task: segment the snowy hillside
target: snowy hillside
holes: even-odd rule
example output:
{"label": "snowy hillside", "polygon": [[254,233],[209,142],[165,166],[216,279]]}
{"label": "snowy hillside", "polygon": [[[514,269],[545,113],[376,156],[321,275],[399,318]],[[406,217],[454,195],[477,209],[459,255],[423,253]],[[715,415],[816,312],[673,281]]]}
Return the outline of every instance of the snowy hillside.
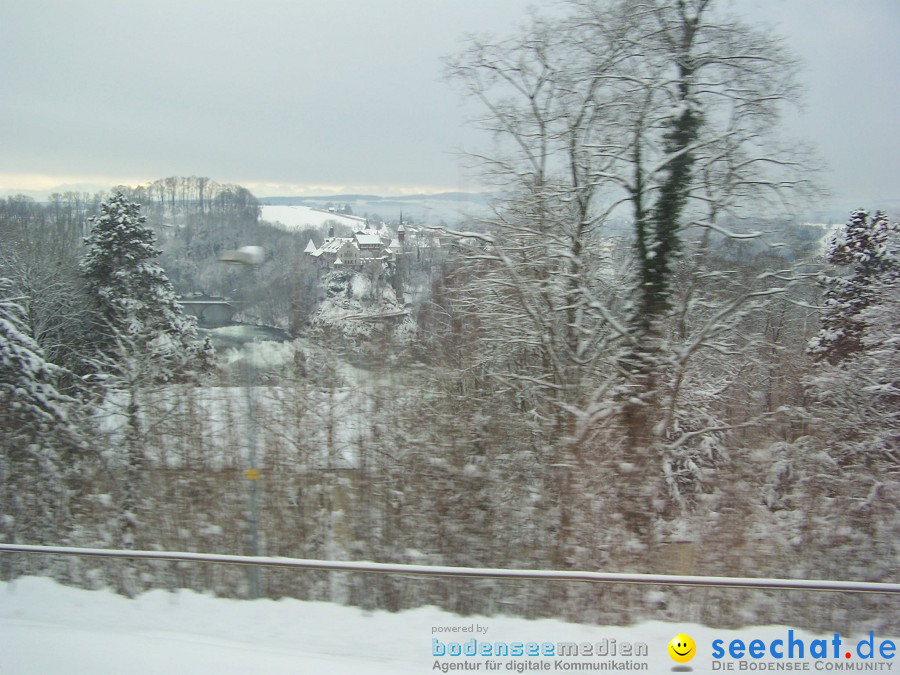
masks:
{"label": "snowy hillside", "polygon": [[[428,607],[399,613],[373,612],[328,603],[281,600],[246,601],[221,599],[188,591],[151,591],[131,600],[106,591],[89,591],[61,586],[46,578],[26,577],[0,586],[0,671],[20,674],[39,673],[337,673],[341,675],[443,672],[452,665],[482,672],[598,670],[597,665],[659,674],[676,670],[707,673],[750,665],[756,670],[787,666],[808,671],[867,666],[886,672],[895,664],[896,658],[859,659],[857,647],[865,654],[868,635],[841,637],[841,658],[831,658],[832,634],[816,636],[784,626],[748,627],[738,630],[721,630],[690,624],[648,622],[632,626],[586,626],[554,620],[531,621],[504,617],[463,617]],[[474,638],[480,642],[518,642],[557,645],[561,642],[615,645],[620,651],[616,656],[501,657],[434,655],[452,642],[463,646]],[[815,636],[828,639],[829,659],[769,658],[713,659],[713,640],[722,640],[727,650],[732,640],[784,641],[786,651],[789,636],[809,646]],[[668,656],[667,643],[679,633],[689,634],[697,644],[697,656],[686,666],[677,665]],[[647,656],[621,656],[625,644],[646,644]],[[875,634],[875,646],[880,647],[889,636]]]}
{"label": "snowy hillside", "polygon": [[410,340],[415,334],[415,324],[408,312],[408,308],[399,300],[395,291],[383,274],[379,273],[374,278],[368,274],[347,269],[328,272],[321,281],[324,296],[310,318],[310,335],[336,340],[331,344],[338,344],[353,351],[369,354],[385,351],[385,344],[402,344]]}

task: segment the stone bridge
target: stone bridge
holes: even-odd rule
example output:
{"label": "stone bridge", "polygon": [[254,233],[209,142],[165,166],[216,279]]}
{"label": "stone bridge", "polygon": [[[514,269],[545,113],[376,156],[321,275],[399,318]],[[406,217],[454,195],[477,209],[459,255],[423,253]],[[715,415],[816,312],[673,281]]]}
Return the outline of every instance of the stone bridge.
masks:
{"label": "stone bridge", "polygon": [[363,314],[349,315],[344,318],[347,320],[373,322],[393,322],[395,323],[400,321],[409,314],[409,310],[404,309],[375,315]]}
{"label": "stone bridge", "polygon": [[226,298],[215,298],[190,297],[177,300],[183,308],[186,314],[197,317],[200,324],[207,326],[222,326],[228,323],[236,313],[249,303],[241,301],[230,300]]}

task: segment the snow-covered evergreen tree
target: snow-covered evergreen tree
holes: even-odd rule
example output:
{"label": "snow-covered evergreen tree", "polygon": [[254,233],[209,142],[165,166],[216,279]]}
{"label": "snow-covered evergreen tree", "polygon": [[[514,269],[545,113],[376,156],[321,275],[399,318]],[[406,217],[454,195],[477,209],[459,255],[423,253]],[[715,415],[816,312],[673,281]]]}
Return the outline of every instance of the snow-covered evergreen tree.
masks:
{"label": "snow-covered evergreen tree", "polygon": [[809,351],[820,359],[808,388],[814,438],[805,439],[792,465],[795,488],[808,505],[803,511],[803,522],[813,524],[810,541],[821,549],[834,571],[825,570],[820,560],[820,573],[878,580],[896,578],[900,553],[900,380],[900,227],[880,211],[872,218],[864,211],[856,211],[829,250],[828,259],[834,264],[852,267],[845,276],[828,279],[821,332],[810,342]]}
{"label": "snow-covered evergreen tree", "polygon": [[101,205],[101,215],[93,219],[92,233],[84,240],[89,249],[81,261],[82,272],[111,332],[107,344],[108,350],[123,342],[115,340],[115,335],[122,335],[127,343],[146,353],[157,370],[155,380],[166,381],[180,377],[203,362],[198,356],[203,350],[203,345],[197,342],[196,321],[184,314],[178,302],[172,285],[162,268],[154,262],[161,252],[155,247],[156,239],[154,233],[144,225],[145,219],[140,213],[140,205],[131,202],[120,192]]}
{"label": "snow-covered evergreen tree", "polygon": [[24,309],[19,298],[10,297],[11,281],[0,277],[0,535],[4,540],[32,543],[50,543],[60,534],[60,527],[66,508],[66,453],[77,446],[77,432],[72,420],[74,401],[57,390],[54,382],[62,373],[62,369],[46,361],[40,347],[27,333],[23,319]]}
{"label": "snow-covered evergreen tree", "polygon": [[860,209],[852,213],[849,221],[831,243],[827,255],[828,263],[850,270],[846,274],[826,278],[824,300],[825,309],[822,318],[822,330],[810,344],[809,351],[818,358],[835,364],[863,350],[865,321],[863,315],[866,309],[879,301],[877,287],[889,286],[900,278],[900,263],[897,258],[900,228],[897,223],[891,223],[884,212],[878,211],[873,218],[867,211]]}

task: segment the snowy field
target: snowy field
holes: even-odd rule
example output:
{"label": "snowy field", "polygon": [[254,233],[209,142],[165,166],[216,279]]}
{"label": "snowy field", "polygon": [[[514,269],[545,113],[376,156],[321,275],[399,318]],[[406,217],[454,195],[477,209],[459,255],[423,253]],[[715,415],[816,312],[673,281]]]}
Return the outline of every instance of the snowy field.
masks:
{"label": "snowy field", "polygon": [[344,215],[300,205],[265,205],[261,207],[261,219],[273,223],[279,223],[289,229],[302,229],[308,227],[316,228],[328,222],[332,221],[346,225],[354,229],[358,229],[365,224],[365,218]]}
{"label": "snowy field", "polygon": [[[347,200],[336,198],[335,202],[340,204],[349,203],[357,220],[366,214],[377,215],[382,218],[396,221],[402,213],[406,222],[438,224],[442,221],[452,225],[472,217],[489,215],[488,196],[481,194],[455,193],[451,196],[423,195],[419,197],[398,199],[382,198]],[[327,212],[322,201],[320,209],[304,205],[262,205],[261,219],[270,222],[280,222],[289,229],[318,226],[331,219],[355,228],[354,218]]]}
{"label": "snowy field", "polygon": [[[860,659],[857,652],[858,637],[841,636],[840,658],[831,657],[833,634],[817,636],[776,626],[721,630],[694,625],[652,622],[626,627],[587,626],[547,620],[537,621],[492,617],[461,617],[429,607],[400,613],[369,612],[333,604],[287,600],[248,601],[220,599],[187,591],[151,591],[132,600],[104,591],[88,591],[61,586],[46,578],[26,577],[0,585],[0,673],[280,673],[391,674],[446,672],[441,665],[478,672],[585,671],[588,664],[633,664],[630,669],[653,673],[772,670],[779,665],[812,672],[844,671],[852,665],[883,672],[898,672],[897,657],[883,658],[877,653],[887,636],[875,635],[876,658]],[[453,641],[462,646],[473,639],[483,642],[586,643],[612,645],[646,643],[647,656],[537,657],[436,656],[433,652],[436,637],[447,649]],[[766,645],[781,639],[786,652],[789,637],[806,643],[806,659],[754,659],[712,658],[713,640],[722,639],[725,651],[735,638],[747,645],[756,638]],[[682,666],[667,655],[667,642],[683,631],[697,643],[697,658]],[[827,640],[828,659],[809,659],[810,642],[817,637]]]}

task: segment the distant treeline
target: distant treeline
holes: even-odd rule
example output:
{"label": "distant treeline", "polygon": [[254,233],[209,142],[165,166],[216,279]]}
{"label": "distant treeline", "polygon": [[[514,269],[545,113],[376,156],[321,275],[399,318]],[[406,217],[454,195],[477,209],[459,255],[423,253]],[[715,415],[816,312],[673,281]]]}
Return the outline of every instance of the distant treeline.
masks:
{"label": "distant treeline", "polygon": [[160,179],[148,184],[134,187],[120,186],[116,188],[132,201],[141,204],[143,213],[151,221],[168,219],[168,224],[188,224],[211,215],[229,221],[256,222],[259,218],[260,212],[259,203],[249,190],[237,185],[221,184],[206,177],[171,177]]}

